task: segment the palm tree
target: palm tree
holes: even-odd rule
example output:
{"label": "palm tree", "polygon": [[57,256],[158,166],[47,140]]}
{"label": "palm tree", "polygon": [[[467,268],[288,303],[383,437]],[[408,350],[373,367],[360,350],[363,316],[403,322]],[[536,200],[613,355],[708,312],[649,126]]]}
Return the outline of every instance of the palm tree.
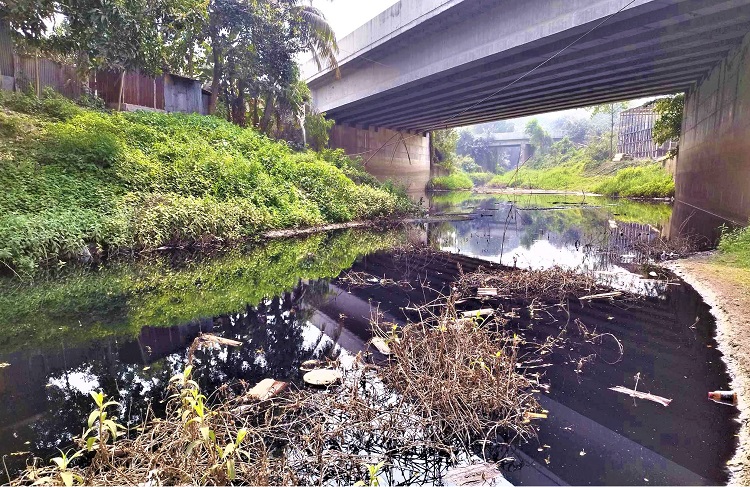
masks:
{"label": "palm tree", "polygon": [[340,73],[336,56],[339,52],[338,46],[335,33],[322,12],[314,6],[305,4],[294,6],[291,13],[301,19],[307,33],[304,40],[308,51],[312,54],[313,59],[319,70],[323,68],[323,60],[327,61],[328,68],[335,71],[337,79],[340,75]]}

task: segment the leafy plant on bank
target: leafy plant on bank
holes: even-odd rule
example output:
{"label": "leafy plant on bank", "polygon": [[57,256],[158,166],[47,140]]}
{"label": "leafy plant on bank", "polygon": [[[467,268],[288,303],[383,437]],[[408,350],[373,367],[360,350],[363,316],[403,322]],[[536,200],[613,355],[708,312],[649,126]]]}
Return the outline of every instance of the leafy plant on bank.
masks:
{"label": "leafy plant on bank", "polygon": [[0,183],[4,189],[0,198],[0,267],[26,272],[41,263],[52,264],[89,255],[132,249],[151,249],[164,246],[223,245],[254,238],[267,229],[288,228],[400,215],[413,211],[413,207],[403,191],[391,185],[383,185],[363,171],[360,163],[348,159],[341,151],[293,152],[286,143],[273,141],[251,129],[244,129],[215,117],[143,112],[110,114],[83,108],[51,92],[39,99],[31,95],[3,95],[0,102],[6,110],[0,118],[0,131],[9,135],[0,138]]}
{"label": "leafy plant on bank", "polygon": [[750,226],[746,227],[731,230],[726,227],[722,227],[722,233],[718,247],[721,259],[737,267],[750,268]]}
{"label": "leafy plant on bank", "polygon": [[436,177],[430,179],[428,186],[431,189],[446,190],[458,190],[471,189],[474,185],[473,180],[465,173],[460,171],[456,171],[448,175]]}
{"label": "leafy plant on bank", "polygon": [[655,143],[659,145],[663,144],[671,140],[679,140],[681,133],[685,99],[684,93],[672,96],[658,99],[654,103],[653,107],[658,116],[654,123],[652,131],[652,136]]}

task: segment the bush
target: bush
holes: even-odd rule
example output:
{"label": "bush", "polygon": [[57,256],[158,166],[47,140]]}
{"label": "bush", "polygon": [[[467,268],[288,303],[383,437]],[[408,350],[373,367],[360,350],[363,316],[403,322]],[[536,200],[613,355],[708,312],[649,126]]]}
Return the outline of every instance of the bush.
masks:
{"label": "bush", "polygon": [[724,259],[729,261],[734,265],[741,267],[750,268],[750,227],[740,228],[733,230],[723,227],[721,236],[718,247],[720,253]]}
{"label": "bush", "polygon": [[447,190],[454,190],[471,189],[474,185],[471,178],[465,173],[457,171],[445,176],[435,177],[429,180],[428,186],[430,189]]}
{"label": "bush", "polygon": [[659,164],[651,164],[645,166],[631,167],[619,170],[616,174],[594,188],[595,192],[610,196],[633,197],[669,197],[674,195],[675,188],[673,178]]}
{"label": "bush", "polygon": [[495,175],[494,173],[486,172],[469,172],[467,174],[472,181],[475,186],[483,186],[493,179]]}
{"label": "bush", "polygon": [[414,208],[403,192],[391,185],[383,185],[363,171],[360,163],[346,157],[342,151],[294,153],[287,144],[211,116],[142,112],[113,114],[80,108],[52,93],[41,100],[28,95],[4,94],[0,101],[6,107],[20,108],[33,115],[21,115],[12,111],[0,114],[0,133],[5,135],[6,157],[0,160],[0,252],[0,261],[14,268],[27,267],[78,253],[84,246],[98,245],[105,251],[127,248],[144,249],[168,245],[186,246],[204,243],[229,243],[256,236],[265,229],[295,227],[403,214]]}

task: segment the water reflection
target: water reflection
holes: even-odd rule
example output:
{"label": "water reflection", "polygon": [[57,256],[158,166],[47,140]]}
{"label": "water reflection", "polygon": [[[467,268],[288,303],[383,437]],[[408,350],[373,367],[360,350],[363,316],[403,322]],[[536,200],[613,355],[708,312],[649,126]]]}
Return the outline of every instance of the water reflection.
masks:
{"label": "water reflection", "polygon": [[[363,350],[370,335],[369,323],[375,309],[384,321],[401,322],[417,318],[409,308],[447,290],[460,271],[469,272],[492,262],[536,268],[559,264],[602,272],[633,274],[637,263],[622,263],[633,241],[656,237],[669,219],[670,206],[553,196],[520,198],[509,202],[506,197],[451,194],[432,199],[434,210],[473,215],[471,220],[430,224],[425,227],[430,243],[457,255],[397,254],[387,251],[413,231],[369,232],[337,232],[211,256],[158,257],[147,261],[114,263],[98,269],[70,269],[37,278],[33,283],[0,280],[0,323],[6,333],[0,340],[0,361],[11,364],[0,370],[2,455],[26,450],[47,456],[79,434],[91,407],[90,390],[101,389],[125,405],[120,418],[133,424],[141,422],[149,408],[161,411],[168,379],[183,367],[186,348],[200,332],[210,332],[242,342],[243,347],[203,350],[196,353],[196,376],[206,393],[241,380],[252,382],[268,377],[299,382],[298,364],[311,358],[334,357]],[[588,326],[617,335],[623,343],[626,358],[612,365],[606,348],[591,351],[584,343],[556,351],[548,375],[552,390],[542,400],[552,414],[541,426],[540,443],[497,454],[514,457],[523,468],[508,475],[519,485],[554,481],[576,483],[643,483],[642,468],[654,483],[716,483],[726,480],[722,465],[733,449],[733,409],[705,402],[705,391],[720,388],[728,378],[712,341],[713,323],[707,308],[690,288],[661,286],[642,306],[623,309],[593,305],[574,311]],[[624,385],[640,371],[647,389],[676,399],[670,408],[638,403],[607,390],[609,386]],[[350,287],[336,276],[349,269],[410,284],[406,286]],[[512,325],[528,336],[539,338],[558,331],[559,324],[525,317]],[[581,375],[571,363],[593,353],[599,358]],[[10,469],[24,465],[25,456],[7,456]],[[435,480],[444,472],[445,462],[436,461],[430,479]],[[391,479],[407,479],[409,466]],[[507,306],[523,308],[523,302]]]}

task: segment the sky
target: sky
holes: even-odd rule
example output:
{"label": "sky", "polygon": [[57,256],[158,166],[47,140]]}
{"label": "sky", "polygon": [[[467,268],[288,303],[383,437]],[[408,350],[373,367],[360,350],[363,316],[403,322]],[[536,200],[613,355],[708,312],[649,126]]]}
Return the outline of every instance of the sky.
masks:
{"label": "sky", "polygon": [[[336,33],[338,39],[341,39],[392,5],[398,2],[398,0],[311,0],[312,5],[322,11],[329,23]],[[536,116],[543,125],[561,117],[582,118],[588,118],[591,114],[584,109],[569,110]],[[636,100],[630,103],[630,107],[639,106],[655,97]],[[519,119],[516,125],[520,127],[525,126],[526,121],[534,117],[525,117],[524,119]]]}
{"label": "sky", "polygon": [[396,3],[399,0],[312,0],[312,5],[323,12],[327,20],[337,34],[337,38],[340,39],[379,14],[390,6]]}

